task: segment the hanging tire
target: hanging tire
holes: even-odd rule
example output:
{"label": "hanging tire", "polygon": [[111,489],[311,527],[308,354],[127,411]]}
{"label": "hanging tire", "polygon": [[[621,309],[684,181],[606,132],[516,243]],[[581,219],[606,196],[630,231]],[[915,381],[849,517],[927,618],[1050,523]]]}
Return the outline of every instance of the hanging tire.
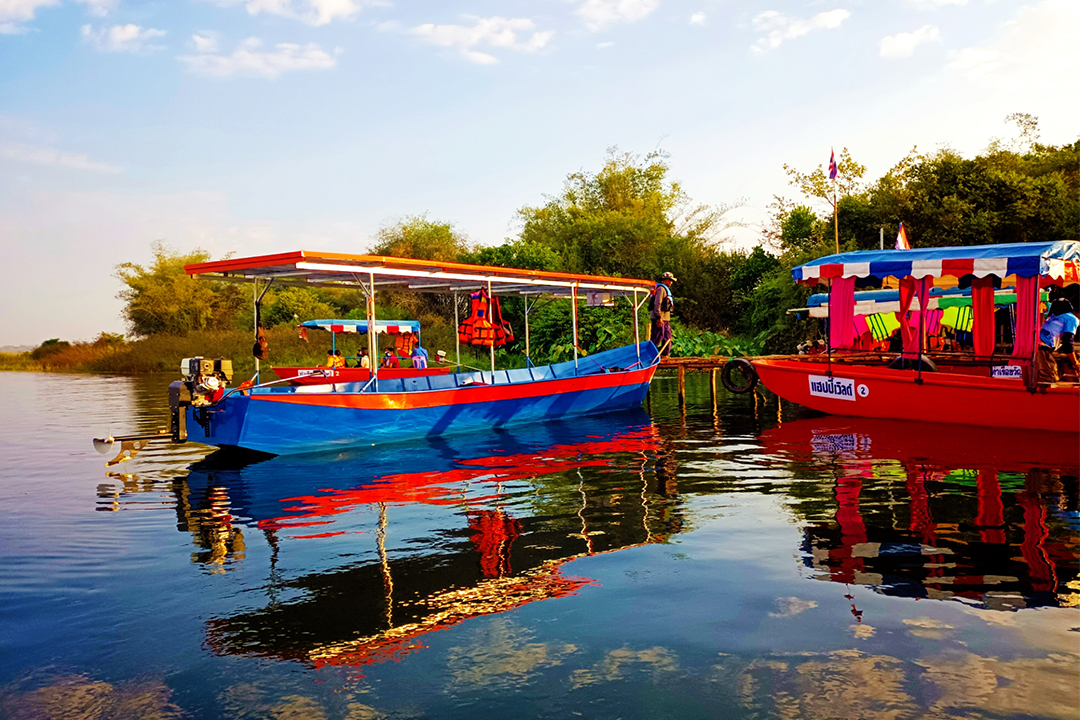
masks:
{"label": "hanging tire", "polygon": [[[725,389],[733,393],[740,394],[750,393],[757,386],[759,379],[755,369],[750,361],[744,358],[732,358],[721,368],[721,381]],[[737,369],[738,376],[734,375]],[[741,383],[737,378],[741,377]]]}
{"label": "hanging tire", "polygon": [[898,356],[888,363],[887,367],[891,369],[912,370],[917,370],[921,369],[924,372],[938,372],[937,364],[929,357],[925,355],[921,355],[917,360],[914,358],[906,358],[902,356]]}

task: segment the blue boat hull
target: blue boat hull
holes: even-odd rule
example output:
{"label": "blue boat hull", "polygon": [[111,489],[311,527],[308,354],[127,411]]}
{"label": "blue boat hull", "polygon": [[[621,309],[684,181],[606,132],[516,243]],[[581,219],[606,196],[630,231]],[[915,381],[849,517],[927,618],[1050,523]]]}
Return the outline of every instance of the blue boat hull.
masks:
{"label": "blue boat hull", "polygon": [[612,412],[639,407],[647,394],[657,359],[657,349],[649,342],[600,353],[581,360],[576,369],[571,362],[525,370],[459,374],[427,379],[420,378],[381,382],[378,391],[355,384],[256,389],[247,396],[236,392],[211,409],[188,408],[189,441],[224,447],[232,446],[274,454],[315,452],[355,446],[378,445],[418,438],[518,425],[574,416]]}

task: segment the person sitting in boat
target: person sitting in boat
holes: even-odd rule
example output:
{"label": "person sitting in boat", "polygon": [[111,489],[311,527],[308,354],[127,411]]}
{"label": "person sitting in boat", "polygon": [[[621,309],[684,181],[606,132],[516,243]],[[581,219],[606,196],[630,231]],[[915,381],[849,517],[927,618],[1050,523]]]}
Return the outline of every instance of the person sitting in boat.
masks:
{"label": "person sitting in boat", "polygon": [[670,324],[670,315],[673,308],[673,300],[670,286],[676,279],[671,272],[665,272],[657,281],[657,286],[650,301],[650,314],[651,326],[650,339],[660,351],[662,357],[667,357],[671,351],[672,334]]}
{"label": "person sitting in boat", "polygon": [[329,350],[325,367],[332,369],[335,369],[345,367],[345,360],[341,355],[340,351],[333,350]]}
{"label": "person sitting in boat", "polygon": [[428,353],[425,349],[418,345],[413,348],[411,355],[412,365],[413,369],[422,370],[427,368]]}
{"label": "person sitting in boat", "polygon": [[394,351],[388,349],[385,353],[381,366],[385,368],[401,368],[400,359]]}
{"label": "person sitting in boat", "polygon": [[366,349],[360,349],[358,359],[357,366],[366,369],[370,369],[371,363]]}
{"label": "person sitting in boat", "polygon": [[1080,376],[1080,367],[1075,350],[1074,340],[1080,321],[1074,313],[1071,303],[1067,299],[1059,298],[1050,304],[1049,317],[1039,330],[1039,345],[1035,360],[1037,379],[1038,383],[1055,383],[1059,381],[1059,376],[1056,353],[1065,354]]}

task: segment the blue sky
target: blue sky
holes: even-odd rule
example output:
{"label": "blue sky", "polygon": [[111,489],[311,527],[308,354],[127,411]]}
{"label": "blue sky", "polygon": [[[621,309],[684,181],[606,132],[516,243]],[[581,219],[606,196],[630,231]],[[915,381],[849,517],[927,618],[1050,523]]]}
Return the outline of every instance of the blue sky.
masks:
{"label": "blue sky", "polygon": [[[672,175],[698,203],[747,202],[737,215],[751,225],[762,222],[773,195],[795,196],[782,169],[784,162],[806,171],[828,160],[830,147],[848,147],[876,178],[915,146],[927,151],[947,145],[969,155],[1016,134],[1004,116],[1021,111],[1039,116],[1043,142],[1070,143],[1078,137],[1080,54],[1075,38],[1080,19],[1078,0],[831,0],[827,2],[687,0],[415,0],[0,0],[0,234],[9,273],[0,287],[1,344],[35,344],[46,338],[89,339],[102,330],[122,331],[113,266],[120,261],[147,262],[152,240],[178,248],[249,254],[305,248],[363,253],[379,227],[416,213],[453,223],[474,242],[493,245],[516,233],[515,210],[557,192],[570,171],[599,168],[610,145],[641,154],[660,147],[671,154]],[[734,242],[753,243],[753,230],[742,230]]]}

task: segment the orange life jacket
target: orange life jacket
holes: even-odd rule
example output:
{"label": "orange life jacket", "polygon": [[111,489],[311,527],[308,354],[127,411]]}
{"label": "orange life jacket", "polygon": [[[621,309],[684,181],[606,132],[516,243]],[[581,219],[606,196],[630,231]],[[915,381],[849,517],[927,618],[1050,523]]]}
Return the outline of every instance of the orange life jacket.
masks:
{"label": "orange life jacket", "polygon": [[508,323],[503,320],[498,298],[489,297],[486,290],[482,289],[471,294],[471,312],[469,317],[459,325],[458,334],[460,341],[476,346],[495,347],[503,346],[507,342],[513,340],[513,333]]}
{"label": "orange life jacket", "polygon": [[398,334],[395,340],[395,348],[399,356],[410,356],[417,343],[417,337],[414,333],[406,331]]}

